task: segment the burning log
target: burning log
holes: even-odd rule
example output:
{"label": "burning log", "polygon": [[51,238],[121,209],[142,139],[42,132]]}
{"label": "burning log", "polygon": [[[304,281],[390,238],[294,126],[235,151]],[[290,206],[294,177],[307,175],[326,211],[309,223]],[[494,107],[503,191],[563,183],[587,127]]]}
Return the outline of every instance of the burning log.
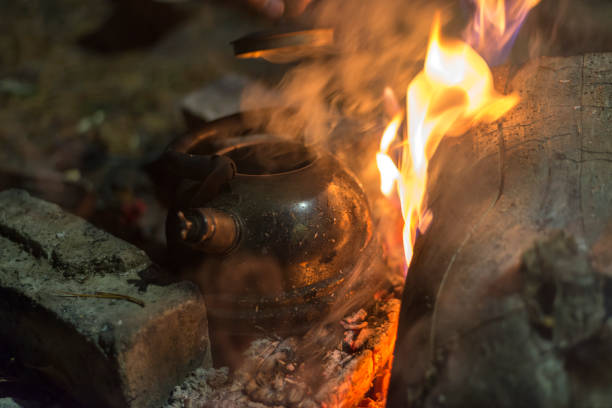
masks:
{"label": "burning log", "polygon": [[503,407],[529,406],[548,407],[612,405],[609,368],[612,361],[610,305],[610,257],[601,254],[608,252],[611,233],[604,228],[612,218],[612,128],[610,122],[612,102],[612,54],[590,54],[568,58],[540,58],[519,69],[505,67],[494,72],[496,85],[506,92],[518,92],[521,102],[498,122],[478,128],[459,138],[445,139],[430,163],[429,205],[435,217],[427,233],[417,238],[404,292],[389,399],[390,406]]}

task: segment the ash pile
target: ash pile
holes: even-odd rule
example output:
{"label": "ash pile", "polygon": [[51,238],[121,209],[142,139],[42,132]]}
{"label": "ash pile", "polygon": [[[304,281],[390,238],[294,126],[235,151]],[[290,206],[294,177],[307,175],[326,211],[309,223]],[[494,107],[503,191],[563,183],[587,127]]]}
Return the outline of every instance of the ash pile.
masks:
{"label": "ash pile", "polygon": [[244,355],[244,361],[236,371],[230,374],[227,367],[219,369],[196,369],[181,385],[176,387],[165,408],[204,407],[282,407],[301,408],[354,406],[367,407],[384,407],[390,372],[390,364],[399,312],[399,302],[397,291],[379,291],[369,308],[358,310],[339,321],[315,328],[300,337],[266,337],[253,341]]}

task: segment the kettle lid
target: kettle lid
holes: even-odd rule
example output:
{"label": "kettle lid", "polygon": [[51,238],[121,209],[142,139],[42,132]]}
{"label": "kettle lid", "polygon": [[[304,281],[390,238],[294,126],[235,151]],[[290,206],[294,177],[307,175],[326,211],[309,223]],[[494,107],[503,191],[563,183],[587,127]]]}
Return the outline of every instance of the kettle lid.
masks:
{"label": "kettle lid", "polygon": [[274,63],[284,63],[293,61],[301,58],[310,57],[328,54],[332,51],[334,40],[334,30],[330,28],[298,29],[292,27],[258,32],[249,34],[232,42],[235,57],[248,59],[253,58],[262,58]]}

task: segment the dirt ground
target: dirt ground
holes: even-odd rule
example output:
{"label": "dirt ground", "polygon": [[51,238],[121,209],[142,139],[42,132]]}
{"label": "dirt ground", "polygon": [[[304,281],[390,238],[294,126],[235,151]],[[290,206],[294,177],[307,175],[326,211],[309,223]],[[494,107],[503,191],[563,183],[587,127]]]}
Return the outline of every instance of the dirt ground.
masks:
{"label": "dirt ground", "polygon": [[177,107],[182,96],[229,71],[251,71],[251,65],[233,59],[230,41],[257,29],[267,23],[241,10],[210,2],[188,2],[171,5],[141,0],[127,1],[132,5],[114,8],[110,1],[88,3],[72,0],[17,0],[2,3],[0,34],[0,135],[2,161],[26,160],[26,165],[55,164],[64,144],[76,140],[102,143],[110,154],[136,157],[156,150],[182,129],[183,125]]}

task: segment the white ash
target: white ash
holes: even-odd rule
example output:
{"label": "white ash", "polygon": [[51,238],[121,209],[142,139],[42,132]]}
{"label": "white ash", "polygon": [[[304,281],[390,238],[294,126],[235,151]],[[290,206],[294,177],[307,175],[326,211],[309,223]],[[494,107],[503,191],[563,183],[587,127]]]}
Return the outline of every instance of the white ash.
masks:
{"label": "white ash", "polygon": [[219,369],[209,368],[210,369],[198,368],[187,377],[183,383],[175,388],[169,400],[164,406],[164,408],[188,408],[194,406],[192,402],[199,401],[206,401],[213,394],[215,389],[221,388],[229,381],[229,370],[226,366]]}
{"label": "white ash", "polygon": [[240,368],[230,375],[228,368],[214,369],[199,369],[192,373],[180,386],[176,387],[169,401],[163,408],[236,408],[240,407],[257,408],[312,408],[324,406],[338,378],[348,375],[354,368],[352,363],[363,353],[372,353],[369,349],[373,346],[369,340],[381,323],[379,315],[387,315],[386,304],[376,306],[377,311],[371,315],[361,309],[332,324],[316,327],[302,337],[276,338],[263,338],[253,341],[244,354],[244,360]]}

